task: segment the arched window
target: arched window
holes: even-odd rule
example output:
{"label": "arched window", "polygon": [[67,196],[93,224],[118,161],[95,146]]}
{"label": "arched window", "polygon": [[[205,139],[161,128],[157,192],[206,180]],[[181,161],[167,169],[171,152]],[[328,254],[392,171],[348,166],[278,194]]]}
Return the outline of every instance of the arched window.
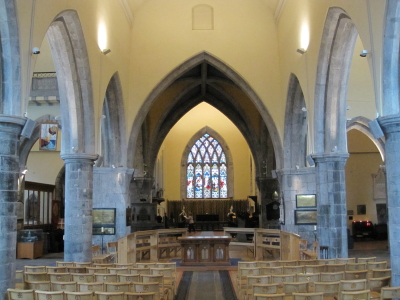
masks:
{"label": "arched window", "polygon": [[187,180],[186,191],[186,198],[228,198],[228,176],[227,161],[224,149],[218,141],[218,140],[206,133],[193,144],[187,157],[186,176]]}

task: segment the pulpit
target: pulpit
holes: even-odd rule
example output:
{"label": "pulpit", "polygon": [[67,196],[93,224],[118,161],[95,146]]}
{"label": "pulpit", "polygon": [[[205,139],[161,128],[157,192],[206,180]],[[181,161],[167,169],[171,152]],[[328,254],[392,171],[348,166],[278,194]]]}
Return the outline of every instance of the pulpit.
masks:
{"label": "pulpit", "polygon": [[231,240],[231,237],[225,236],[189,236],[185,237],[179,237],[178,239],[181,244],[182,248],[181,247],[182,258],[181,265],[230,265],[229,254],[229,244]]}

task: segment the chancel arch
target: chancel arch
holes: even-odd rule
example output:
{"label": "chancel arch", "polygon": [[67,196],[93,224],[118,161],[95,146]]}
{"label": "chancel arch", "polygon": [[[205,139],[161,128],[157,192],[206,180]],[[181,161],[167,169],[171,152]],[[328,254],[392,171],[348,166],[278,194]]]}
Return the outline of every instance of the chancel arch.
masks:
{"label": "chancel arch", "polygon": [[[195,134],[188,142],[182,155],[181,164],[181,199],[190,198],[195,199],[229,198],[234,197],[234,168],[233,159],[229,147],[222,136],[217,133],[216,131],[209,127],[204,127]],[[194,173],[195,173],[197,162],[197,154],[201,155],[200,148],[204,145],[199,145],[198,150],[192,164],[188,162],[188,156],[192,153],[192,149],[196,142],[202,139],[213,138],[206,150],[205,156],[212,152],[212,155],[218,155],[212,150],[208,151],[209,147],[212,147],[212,141],[217,141],[218,143],[221,147],[225,157],[226,174],[227,194],[222,196],[221,197],[217,190],[218,196],[211,193],[214,184],[212,177],[212,170],[209,170],[210,174],[208,175],[209,179],[208,179],[210,187],[206,187],[205,171],[200,175],[202,182],[201,190],[205,190],[210,189],[210,195],[202,193],[202,196],[195,194],[196,174],[193,174],[193,197],[188,196],[188,166],[192,165]],[[202,160],[201,165],[204,171],[204,164],[213,165],[214,161],[216,166],[221,167],[221,157],[216,157],[214,160],[212,157],[208,159],[208,163]],[[217,185],[221,182],[220,172],[216,172],[220,175],[216,177]],[[217,187],[218,190],[221,187]]]}

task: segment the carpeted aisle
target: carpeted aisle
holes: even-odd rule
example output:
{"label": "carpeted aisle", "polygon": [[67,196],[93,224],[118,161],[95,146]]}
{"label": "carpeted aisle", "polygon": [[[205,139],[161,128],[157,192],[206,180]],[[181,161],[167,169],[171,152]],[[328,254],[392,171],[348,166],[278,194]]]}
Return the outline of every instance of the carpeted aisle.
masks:
{"label": "carpeted aisle", "polygon": [[185,271],[183,274],[180,282],[175,300],[237,300],[237,298],[228,271],[209,271],[199,272]]}

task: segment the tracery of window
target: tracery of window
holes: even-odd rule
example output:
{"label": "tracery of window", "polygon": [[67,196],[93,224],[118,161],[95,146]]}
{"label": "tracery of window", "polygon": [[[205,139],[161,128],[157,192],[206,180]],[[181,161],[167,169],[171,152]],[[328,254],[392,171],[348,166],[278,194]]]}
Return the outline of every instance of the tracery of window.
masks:
{"label": "tracery of window", "polygon": [[228,194],[227,177],[228,177],[226,155],[220,143],[213,137],[206,133],[199,139],[192,146],[187,158],[187,166],[186,170],[187,180],[187,198],[228,198]]}

